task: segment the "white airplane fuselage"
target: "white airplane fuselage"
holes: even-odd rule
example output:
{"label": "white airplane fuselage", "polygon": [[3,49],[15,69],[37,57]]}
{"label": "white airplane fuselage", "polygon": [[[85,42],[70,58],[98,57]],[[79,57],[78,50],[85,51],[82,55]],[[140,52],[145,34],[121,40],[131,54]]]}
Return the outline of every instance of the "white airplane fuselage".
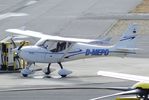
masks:
{"label": "white airplane fuselage", "polygon": [[[43,72],[47,75],[49,75],[51,72],[50,67],[51,63],[58,63],[60,67],[60,69],[58,72],[59,75],[63,77],[65,77],[73,72],[66,69],[65,69],[61,63],[64,62],[69,61],[86,58],[95,57],[115,56],[124,56],[128,54],[134,54],[136,49],[135,46],[135,42],[137,30],[137,25],[136,24],[130,25],[129,24],[128,28],[123,34],[120,38],[118,42],[114,45],[110,46],[102,46],[98,44],[99,42],[96,38],[96,40],[89,39],[71,38],[69,38],[49,35],[38,32],[28,30],[10,29],[5,30],[8,32],[24,35],[27,36],[35,37],[41,39],[33,46],[24,46],[25,44],[25,42],[24,42],[18,47],[13,50],[13,51],[17,53],[15,59],[18,59],[19,62],[18,56],[19,57],[27,61],[29,63],[28,64],[25,69],[24,68],[21,72],[24,77],[26,77],[33,72],[30,68],[33,63],[48,63],[48,67],[47,68],[43,68]],[[15,48],[15,44],[13,40],[11,39],[14,46]]]}
{"label": "white airplane fuselage", "polygon": [[117,52],[119,57],[120,55],[121,54],[125,54],[121,52],[121,53],[117,51],[115,47],[114,49],[114,46],[101,46],[88,44],[82,43],[75,43],[75,45],[74,43],[70,49],[68,48],[65,50],[58,52],[52,52],[49,50],[45,48],[38,46],[26,46],[22,47],[20,53],[19,51],[19,56],[25,60],[29,62],[46,63],[53,63],[69,61],[74,60],[85,58],[96,57],[101,57],[106,56],[117,55]]}

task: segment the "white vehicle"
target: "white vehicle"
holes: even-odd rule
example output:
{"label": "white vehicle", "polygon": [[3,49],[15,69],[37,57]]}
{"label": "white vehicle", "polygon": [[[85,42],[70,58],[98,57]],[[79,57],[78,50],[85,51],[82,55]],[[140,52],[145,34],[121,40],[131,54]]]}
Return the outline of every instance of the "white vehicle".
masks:
{"label": "white vehicle", "polygon": [[48,67],[43,70],[45,74],[50,74],[50,67],[51,63],[59,63],[61,70],[57,73],[63,77],[65,77],[73,72],[64,69],[61,63],[62,62],[70,61],[79,59],[95,57],[116,56],[120,56],[128,54],[135,54],[135,51],[136,49],[134,45],[135,39],[136,38],[137,26],[136,24],[132,24],[134,25],[129,25],[128,29],[124,33],[120,39],[115,45],[109,46],[103,46],[96,44],[92,44],[98,40],[84,39],[72,38],[68,38],[57,36],[53,36],[45,34],[39,33],[41,32],[37,32],[26,30],[12,29],[8,29],[5,31],[9,32],[33,37],[40,38],[40,39],[35,45],[31,46],[23,46],[23,44],[19,47],[14,50],[16,52],[17,52],[19,57],[24,59],[25,60],[29,63],[27,67],[21,71],[22,75],[25,77],[32,73],[32,70],[30,70],[30,66],[34,63],[49,63]]}

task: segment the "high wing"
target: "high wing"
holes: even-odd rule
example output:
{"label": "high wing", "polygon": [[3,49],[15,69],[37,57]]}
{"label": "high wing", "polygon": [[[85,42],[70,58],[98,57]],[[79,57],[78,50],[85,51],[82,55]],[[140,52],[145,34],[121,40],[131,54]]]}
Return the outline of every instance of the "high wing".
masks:
{"label": "high wing", "polygon": [[142,82],[149,82],[149,77],[142,76],[127,74],[119,73],[104,71],[98,71],[98,73],[96,74],[103,76],[110,77],[123,79],[128,80]]}
{"label": "high wing", "polygon": [[49,35],[38,32],[27,30],[13,29],[7,29],[6,32],[15,33],[15,34],[19,34],[23,35],[28,36],[39,38],[50,40],[55,41],[63,41],[74,42],[87,43],[95,41],[96,40],[86,39],[72,38],[68,38],[64,37],[56,36]]}

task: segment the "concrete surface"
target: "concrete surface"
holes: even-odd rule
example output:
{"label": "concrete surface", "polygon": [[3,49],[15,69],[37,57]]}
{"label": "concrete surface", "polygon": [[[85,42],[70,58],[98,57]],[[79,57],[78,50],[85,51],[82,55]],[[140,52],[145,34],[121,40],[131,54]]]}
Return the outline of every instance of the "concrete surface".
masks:
{"label": "concrete surface", "polygon": [[[5,100],[27,100],[25,99],[32,100],[63,100],[61,99],[66,100],[87,100],[97,97],[101,96],[115,93],[120,92],[118,91],[106,90],[102,90],[98,89],[98,87],[115,86],[115,85],[124,86],[130,86],[135,83],[126,81],[124,82],[113,82],[102,84],[96,84],[80,85],[75,88],[77,89],[71,89],[71,87],[69,88],[59,89],[39,90],[25,91],[21,91],[5,92],[0,92],[0,99]],[[110,97],[112,98],[101,99],[104,100],[114,100],[114,97]]]}

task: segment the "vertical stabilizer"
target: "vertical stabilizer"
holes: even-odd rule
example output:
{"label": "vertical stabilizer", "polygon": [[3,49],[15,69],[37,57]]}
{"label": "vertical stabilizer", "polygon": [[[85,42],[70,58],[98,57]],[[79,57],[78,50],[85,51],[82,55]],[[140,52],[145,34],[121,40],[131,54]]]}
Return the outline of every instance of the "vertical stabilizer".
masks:
{"label": "vertical stabilizer", "polygon": [[128,26],[128,28],[124,33],[117,44],[114,46],[119,49],[120,48],[135,48],[135,46],[136,42],[135,44],[136,40],[135,42],[136,38],[137,34],[136,34],[138,31],[138,25],[136,24],[132,24]]}

